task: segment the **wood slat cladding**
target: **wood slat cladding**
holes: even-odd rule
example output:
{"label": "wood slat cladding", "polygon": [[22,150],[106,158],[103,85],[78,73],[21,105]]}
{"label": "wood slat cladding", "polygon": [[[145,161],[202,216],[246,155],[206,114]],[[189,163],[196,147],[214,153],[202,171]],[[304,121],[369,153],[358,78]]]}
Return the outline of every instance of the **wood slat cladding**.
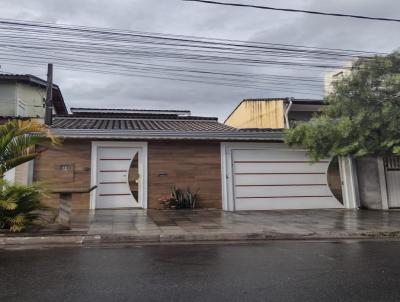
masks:
{"label": "wood slat cladding", "polygon": [[[40,181],[50,189],[55,187],[60,188],[65,187],[69,188],[74,187],[90,187],[91,159],[91,142],[84,140],[65,140],[62,146],[55,148],[51,148],[41,153],[39,157],[35,159],[34,172],[34,181]],[[73,194],[72,205],[73,209],[85,209],[89,208],[89,193]],[[58,207],[59,199],[59,194],[50,194],[50,196],[44,200],[45,204],[51,207]],[[73,166],[73,170],[68,170],[64,171],[57,168],[67,164]]]}
{"label": "wood slat cladding", "polygon": [[148,149],[148,153],[149,205],[150,208],[158,208],[160,205],[158,199],[170,193],[171,187],[175,186],[182,189],[189,187],[193,190],[200,188],[199,197],[200,195],[199,207],[206,208],[222,208],[221,185],[220,143],[214,142],[176,141],[149,142]]}
{"label": "wood slat cladding", "polygon": [[[200,188],[200,196],[199,207],[206,208],[222,208],[221,185],[220,144],[217,142],[197,141],[150,141],[148,145],[148,208],[160,208],[159,198],[170,193],[172,185],[184,189],[189,187],[193,190]],[[90,187],[91,161],[91,142],[86,140],[65,140],[62,146],[57,148],[52,148],[42,153],[35,161],[34,180],[45,183],[48,188],[57,187]],[[74,193],[72,197],[72,209],[89,209],[89,193]],[[58,207],[59,199],[59,194],[51,194],[44,202],[47,206]],[[73,166],[73,170],[62,171],[56,168],[66,164]]]}

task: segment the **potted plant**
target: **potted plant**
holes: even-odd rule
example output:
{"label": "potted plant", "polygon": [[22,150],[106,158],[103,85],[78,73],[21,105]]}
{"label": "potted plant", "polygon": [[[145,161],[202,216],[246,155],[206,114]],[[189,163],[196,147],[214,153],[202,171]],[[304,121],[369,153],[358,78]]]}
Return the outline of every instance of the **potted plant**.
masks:
{"label": "potted plant", "polygon": [[158,199],[163,209],[169,209],[177,205],[174,205],[175,203],[171,195],[165,195]]}

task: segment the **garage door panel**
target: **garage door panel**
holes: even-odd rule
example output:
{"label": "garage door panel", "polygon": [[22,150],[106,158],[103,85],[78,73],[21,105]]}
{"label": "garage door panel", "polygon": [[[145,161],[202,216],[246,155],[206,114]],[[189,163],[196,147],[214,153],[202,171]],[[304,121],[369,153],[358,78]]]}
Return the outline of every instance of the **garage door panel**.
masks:
{"label": "garage door panel", "polygon": [[283,164],[279,162],[242,162],[238,163],[234,163],[234,172],[237,173],[326,173],[326,163],[317,163],[313,164],[293,162],[289,164]]}
{"label": "garage door panel", "polygon": [[330,160],[322,160],[316,163],[311,162],[305,151],[299,150],[293,150],[282,144],[282,147],[269,148],[243,149],[231,149],[232,176],[231,174],[231,188],[234,200],[234,206],[236,210],[258,210],[281,209],[300,209],[323,208],[343,208],[343,206],[333,195],[327,183],[327,171],[329,166]]}
{"label": "garage door panel", "polygon": [[234,175],[234,185],[260,185],[283,184],[327,184],[327,179],[326,174],[308,174],[310,175],[298,174],[285,175],[283,174],[273,175],[269,175],[251,175],[251,177],[248,175]]}
{"label": "garage door panel", "polygon": [[337,202],[336,198],[328,197],[321,197],[315,198],[306,197],[302,198],[275,198],[253,199],[237,199],[241,202],[237,202],[235,210],[255,210],[266,209],[270,210],[289,209],[303,209],[326,208],[343,208],[343,205]]}
{"label": "garage door panel", "polygon": [[332,197],[332,193],[326,185],[320,186],[267,186],[257,186],[235,187],[235,195],[237,198],[248,197],[256,197],[289,196],[321,196],[325,197],[328,196]]}
{"label": "garage door panel", "polygon": [[242,150],[233,150],[233,161],[279,161],[296,160],[301,161],[310,162],[310,159],[304,151],[291,150],[285,149],[274,149],[264,149]]}

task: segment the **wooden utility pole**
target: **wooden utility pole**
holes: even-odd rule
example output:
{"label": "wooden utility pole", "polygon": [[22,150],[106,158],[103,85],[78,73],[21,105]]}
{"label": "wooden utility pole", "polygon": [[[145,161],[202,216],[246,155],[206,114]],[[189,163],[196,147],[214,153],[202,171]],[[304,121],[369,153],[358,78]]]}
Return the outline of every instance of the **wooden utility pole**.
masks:
{"label": "wooden utility pole", "polygon": [[53,64],[49,63],[48,65],[47,80],[47,90],[45,104],[45,114],[44,121],[46,125],[50,125],[52,124],[53,104]]}

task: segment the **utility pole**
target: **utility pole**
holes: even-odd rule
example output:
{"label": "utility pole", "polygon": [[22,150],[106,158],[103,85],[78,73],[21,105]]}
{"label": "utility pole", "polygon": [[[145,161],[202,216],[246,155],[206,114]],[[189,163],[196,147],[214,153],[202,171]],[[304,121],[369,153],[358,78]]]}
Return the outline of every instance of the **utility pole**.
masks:
{"label": "utility pole", "polygon": [[47,80],[47,88],[45,104],[45,114],[44,121],[46,125],[50,125],[52,124],[53,104],[53,64],[49,63],[48,65]]}

